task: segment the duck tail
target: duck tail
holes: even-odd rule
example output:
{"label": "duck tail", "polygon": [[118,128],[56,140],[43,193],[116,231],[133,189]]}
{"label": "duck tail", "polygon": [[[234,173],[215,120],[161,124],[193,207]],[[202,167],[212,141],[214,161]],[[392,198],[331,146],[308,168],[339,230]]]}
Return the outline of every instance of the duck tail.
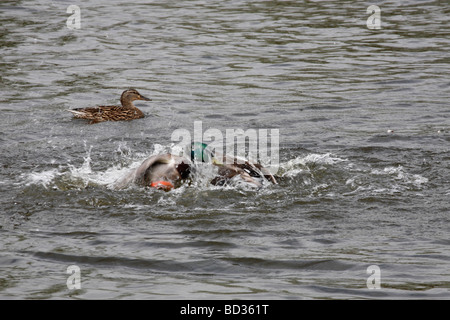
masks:
{"label": "duck tail", "polygon": [[76,109],[66,109],[65,111],[71,112],[72,113],[76,116],[84,116],[86,115],[85,112],[79,111]]}

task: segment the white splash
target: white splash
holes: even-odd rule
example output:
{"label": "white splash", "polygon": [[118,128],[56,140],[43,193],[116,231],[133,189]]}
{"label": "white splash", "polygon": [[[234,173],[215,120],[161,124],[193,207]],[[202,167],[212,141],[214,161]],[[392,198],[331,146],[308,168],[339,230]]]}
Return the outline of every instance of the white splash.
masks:
{"label": "white splash", "polygon": [[[94,172],[91,166],[92,160],[91,156],[92,146],[86,149],[86,154],[80,167],[72,164],[62,165],[57,168],[55,168],[38,172],[25,173],[21,175],[21,180],[26,186],[35,185],[40,185],[46,188],[60,189],[61,183],[68,186],[70,188],[75,188],[86,187],[90,184],[101,185],[108,187],[113,183],[121,176],[125,174],[131,167],[139,165],[141,161],[136,161],[131,164],[130,167],[122,167],[117,165],[113,165],[105,170],[103,171]],[[119,145],[119,153],[121,147]],[[57,180],[60,180],[58,184]]]}
{"label": "white splash", "polygon": [[63,174],[57,169],[50,169],[52,170],[48,170],[41,172],[35,172],[28,174],[22,174],[21,176],[24,181],[26,186],[35,185],[41,185],[47,188],[53,181],[55,178]]}

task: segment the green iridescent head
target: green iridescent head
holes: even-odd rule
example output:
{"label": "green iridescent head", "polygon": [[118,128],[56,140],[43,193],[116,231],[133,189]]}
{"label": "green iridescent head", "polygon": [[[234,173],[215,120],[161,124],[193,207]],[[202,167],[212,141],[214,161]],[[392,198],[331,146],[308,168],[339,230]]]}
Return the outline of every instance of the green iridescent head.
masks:
{"label": "green iridescent head", "polygon": [[207,144],[199,142],[193,142],[191,145],[191,159],[192,161],[205,162],[210,162],[212,161],[214,156],[211,151],[208,147]]}

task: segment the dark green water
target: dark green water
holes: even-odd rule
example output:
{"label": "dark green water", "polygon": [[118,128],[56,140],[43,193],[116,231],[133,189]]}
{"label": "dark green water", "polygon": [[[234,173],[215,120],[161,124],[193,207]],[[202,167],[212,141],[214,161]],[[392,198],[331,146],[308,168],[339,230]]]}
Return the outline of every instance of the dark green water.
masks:
{"label": "dark green water", "polygon": [[[33,0],[29,1],[2,1],[0,8],[0,114],[0,191],[0,297],[8,299],[122,299],[234,299],[395,299],[402,298],[449,299],[450,278],[449,202],[450,190],[450,66],[449,10],[447,1],[379,1],[382,29],[372,30],[366,27],[368,1],[111,1],[100,0],[80,3],[81,29],[73,30],[66,26],[68,1]],[[202,121],[204,129],[280,129],[280,157],[279,184],[257,190],[243,186],[215,188],[202,179],[169,193],[135,187],[117,191],[110,188],[114,182],[151,155],[171,148],[171,132],[182,127],[193,131],[194,121]],[[154,101],[136,103],[148,117],[131,122],[103,123],[92,125],[73,119],[65,109],[117,103],[122,91],[132,86]],[[377,264],[381,272],[381,289],[367,289],[367,267]],[[81,290],[70,290],[66,284],[70,264],[80,267]]]}

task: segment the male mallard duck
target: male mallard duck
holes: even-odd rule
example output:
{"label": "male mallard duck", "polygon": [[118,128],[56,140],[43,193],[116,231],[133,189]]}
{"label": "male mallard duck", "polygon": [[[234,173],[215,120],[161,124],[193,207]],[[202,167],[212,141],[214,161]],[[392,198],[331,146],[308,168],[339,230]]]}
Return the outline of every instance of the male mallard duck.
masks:
{"label": "male mallard duck", "polygon": [[211,184],[216,185],[223,185],[227,184],[230,180],[239,175],[242,180],[246,182],[254,185],[258,187],[262,186],[260,179],[266,179],[274,184],[278,184],[275,178],[270,172],[270,171],[259,164],[252,163],[246,160],[238,161],[237,157],[230,160],[228,157],[224,156],[221,162],[217,160],[217,158],[214,159],[213,164],[218,167],[218,176],[211,181]]}
{"label": "male mallard duck", "polygon": [[102,106],[83,108],[79,108],[66,110],[73,113],[75,118],[85,119],[90,120],[90,124],[106,121],[120,121],[137,119],[144,117],[144,113],[135,106],[134,107],[133,101],[138,100],[151,101],[151,99],[144,97],[136,89],[128,89],[123,92],[120,99],[121,103],[121,106]]}
{"label": "male mallard duck", "polygon": [[218,167],[218,176],[211,181],[211,184],[216,185],[225,185],[236,176],[246,182],[254,185],[258,187],[262,186],[260,179],[266,179],[274,184],[278,184],[275,178],[268,169],[257,163],[253,163],[245,159],[221,155],[218,153],[213,153],[205,143],[195,142],[191,144],[191,157],[192,161],[196,160],[202,162],[211,163],[217,167]]}

